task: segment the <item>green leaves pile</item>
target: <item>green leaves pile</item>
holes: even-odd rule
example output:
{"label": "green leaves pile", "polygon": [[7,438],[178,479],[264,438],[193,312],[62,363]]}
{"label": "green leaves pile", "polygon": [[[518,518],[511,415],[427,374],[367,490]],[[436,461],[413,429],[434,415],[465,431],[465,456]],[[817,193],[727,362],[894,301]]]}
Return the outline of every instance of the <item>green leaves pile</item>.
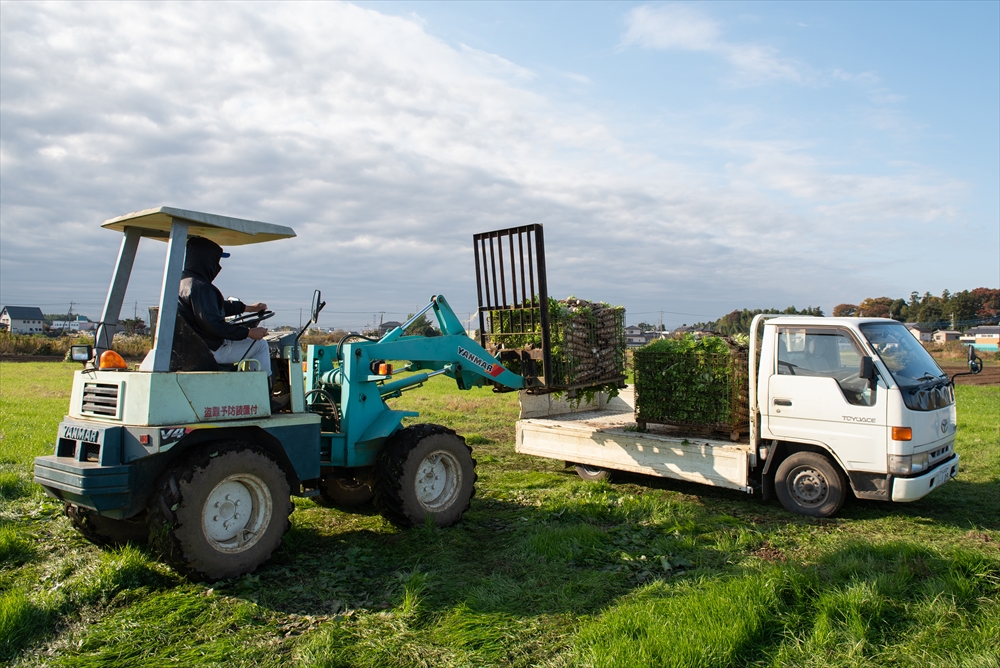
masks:
{"label": "green leaves pile", "polygon": [[690,335],[683,338],[657,340],[637,350],[634,357],[637,421],[690,426],[702,426],[731,432],[746,430],[748,410],[747,348],[745,343],[729,337],[707,337],[697,340]]}

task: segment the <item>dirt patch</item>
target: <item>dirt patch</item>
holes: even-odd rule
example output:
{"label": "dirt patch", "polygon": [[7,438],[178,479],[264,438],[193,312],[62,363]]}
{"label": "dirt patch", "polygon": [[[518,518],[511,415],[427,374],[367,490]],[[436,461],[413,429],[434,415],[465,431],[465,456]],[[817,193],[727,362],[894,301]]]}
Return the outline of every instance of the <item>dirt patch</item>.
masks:
{"label": "dirt patch", "polygon": [[[973,375],[960,376],[955,379],[955,384],[970,385],[1000,385],[1000,366],[984,366],[983,370],[979,374]],[[969,370],[967,364],[941,364],[942,369],[950,376],[956,373],[965,372]]]}

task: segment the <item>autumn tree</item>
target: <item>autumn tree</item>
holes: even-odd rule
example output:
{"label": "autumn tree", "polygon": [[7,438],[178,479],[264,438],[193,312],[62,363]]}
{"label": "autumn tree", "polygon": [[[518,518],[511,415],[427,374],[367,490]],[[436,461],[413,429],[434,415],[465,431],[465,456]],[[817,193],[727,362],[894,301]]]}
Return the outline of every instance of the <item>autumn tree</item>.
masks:
{"label": "autumn tree", "polygon": [[835,306],[832,312],[833,317],[852,317],[857,313],[858,305],[843,303]]}

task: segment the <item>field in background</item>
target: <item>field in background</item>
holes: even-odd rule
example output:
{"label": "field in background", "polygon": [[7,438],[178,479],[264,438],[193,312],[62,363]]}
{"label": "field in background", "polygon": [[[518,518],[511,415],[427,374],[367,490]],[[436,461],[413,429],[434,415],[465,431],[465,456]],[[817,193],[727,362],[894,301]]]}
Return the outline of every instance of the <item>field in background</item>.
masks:
{"label": "field in background", "polygon": [[384,666],[888,665],[1000,666],[1000,623],[1000,387],[957,387],[962,474],[939,491],[908,506],[851,501],[834,520],[814,520],[786,514],[775,501],[765,505],[741,493],[637,476],[624,476],[615,484],[583,482],[559,463],[513,453],[516,395],[455,391],[453,382],[441,377],[393,402],[394,407],[422,411],[421,421],[443,423],[467,437],[479,462],[477,494],[462,524],[445,530],[426,526],[400,532],[369,509],[350,515],[297,498],[292,528],[273,560],[252,575],[211,585],[185,582],[141,546],[103,551],[78,538],[56,504],[31,482],[31,458],[51,452],[55,429],[66,409],[73,364],[0,363],[0,660],[20,665],[89,666],[153,664]]}

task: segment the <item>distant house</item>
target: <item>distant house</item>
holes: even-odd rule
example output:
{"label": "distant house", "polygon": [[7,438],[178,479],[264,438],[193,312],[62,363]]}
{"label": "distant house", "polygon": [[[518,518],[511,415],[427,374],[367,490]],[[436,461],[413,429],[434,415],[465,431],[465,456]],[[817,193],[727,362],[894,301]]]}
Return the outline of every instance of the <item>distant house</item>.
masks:
{"label": "distant house", "polygon": [[1000,326],[979,326],[968,329],[959,339],[964,344],[972,344],[976,349],[987,351],[997,351],[1000,347]]}
{"label": "distant house", "polygon": [[379,336],[383,336],[390,331],[402,325],[403,323],[395,321],[387,321],[380,324],[378,330]]}
{"label": "distant house", "polygon": [[630,346],[636,346],[643,345],[647,342],[641,329],[635,326],[627,326],[625,329],[626,344]]}
{"label": "distant house", "polygon": [[904,323],[904,325],[917,340],[921,342],[928,342],[932,341],[932,334],[922,325],[918,323]]}
{"label": "distant house", "polygon": [[42,333],[44,324],[44,316],[40,308],[35,307],[5,306],[0,313],[0,325],[12,333],[25,334]]}
{"label": "distant house", "polygon": [[94,329],[95,323],[91,322],[87,316],[81,315],[76,315],[72,320],[58,321],[53,321],[52,328],[67,331],[88,331]]}
{"label": "distant house", "polygon": [[932,340],[936,343],[945,343],[951,341],[957,341],[961,335],[960,332],[952,330],[938,330],[932,333]]}

